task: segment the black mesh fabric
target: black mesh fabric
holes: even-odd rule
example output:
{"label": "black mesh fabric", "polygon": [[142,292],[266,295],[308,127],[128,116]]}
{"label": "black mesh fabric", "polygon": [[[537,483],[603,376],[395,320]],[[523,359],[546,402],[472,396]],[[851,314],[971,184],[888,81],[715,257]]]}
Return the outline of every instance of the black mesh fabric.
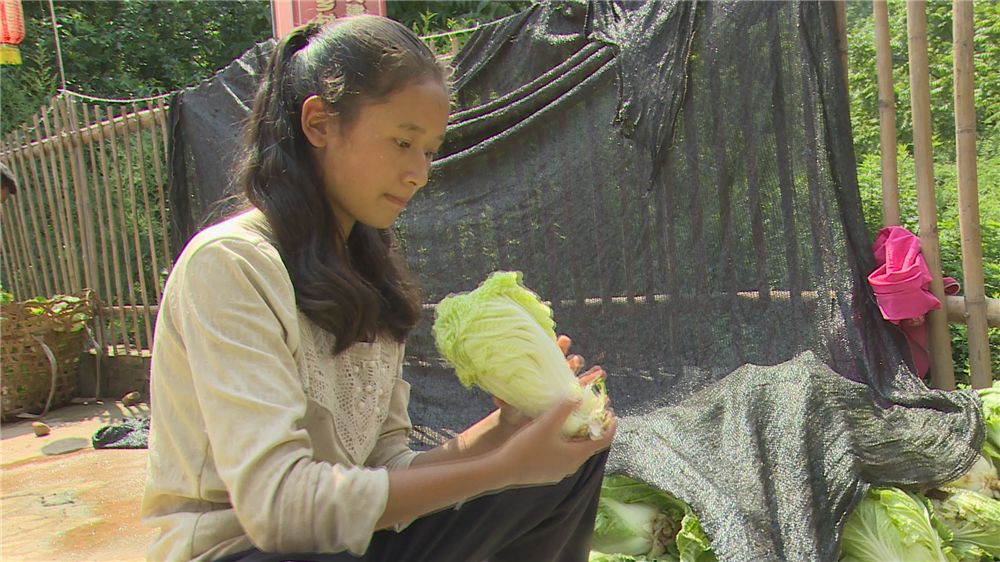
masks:
{"label": "black mesh fabric", "polygon": [[[844,518],[869,484],[928,485],[953,478],[971,465],[984,437],[975,394],[927,390],[906,366],[901,335],[881,318],[865,278],[874,266],[857,188],[846,91],[837,54],[833,4],[808,2],[548,2],[480,29],[456,58],[457,108],[430,183],[411,202],[397,227],[404,251],[424,289],[428,305],[424,320],[408,341],[406,375],[412,384],[411,415],[426,442],[463,428],[491,409],[487,397],[462,389],[433,347],[433,304],[451,292],[473,289],[491,270],[521,270],[526,284],[550,301],[559,330],[572,336],[579,351],[609,371],[608,389],[621,422],[609,467],[672,492],[696,508],[721,560],[836,560]],[[209,163],[227,162],[231,121],[221,119],[194,138],[174,126],[174,141]],[[226,87],[203,87],[182,92],[178,122],[186,124],[192,107],[235,107]],[[171,192],[185,198],[215,177],[189,157],[186,189]]]}

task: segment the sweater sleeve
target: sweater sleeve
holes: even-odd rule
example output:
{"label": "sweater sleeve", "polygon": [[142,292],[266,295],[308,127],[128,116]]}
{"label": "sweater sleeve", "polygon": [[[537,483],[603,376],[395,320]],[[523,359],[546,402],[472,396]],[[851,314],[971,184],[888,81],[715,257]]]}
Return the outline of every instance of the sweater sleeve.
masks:
{"label": "sweater sleeve", "polygon": [[272,552],[337,552],[347,550],[360,556],[368,547],[377,519],[383,514],[388,495],[387,470],[326,463],[314,460],[312,442],[302,424],[307,404],[289,342],[290,334],[298,334],[294,292],[286,271],[273,246],[237,239],[222,239],[193,250],[168,304],[178,325],[193,377],[195,400],[204,418],[214,466],[225,485],[238,520],[255,547]]}

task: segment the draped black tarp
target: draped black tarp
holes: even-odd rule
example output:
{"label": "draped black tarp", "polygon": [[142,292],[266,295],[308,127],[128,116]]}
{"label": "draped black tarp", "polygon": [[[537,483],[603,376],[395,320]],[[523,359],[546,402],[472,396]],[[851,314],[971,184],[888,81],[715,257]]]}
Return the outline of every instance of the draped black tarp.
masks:
{"label": "draped black tarp", "polygon": [[[457,108],[430,183],[410,204],[397,230],[430,304],[455,291],[471,289],[494,269],[523,270],[525,283],[551,302],[558,329],[571,335],[582,354],[606,367],[615,410],[623,417],[610,466],[672,492],[696,508],[721,560],[836,560],[842,522],[869,483],[920,485],[951,479],[971,465],[983,437],[977,401],[972,394],[929,391],[907,369],[900,334],[882,319],[864,277],[874,266],[857,188],[846,89],[841,77],[832,4],[808,2],[658,2],[547,2],[478,30],[456,59]],[[266,45],[249,53],[206,84],[180,93],[172,106],[173,201],[195,201],[174,222],[177,241],[186,240],[232,181],[223,168],[238,146],[238,122],[252,96],[251,83]],[[489,401],[460,387],[433,348],[431,309],[408,343],[406,375],[412,384],[412,420],[429,432],[459,430],[489,410]]]}

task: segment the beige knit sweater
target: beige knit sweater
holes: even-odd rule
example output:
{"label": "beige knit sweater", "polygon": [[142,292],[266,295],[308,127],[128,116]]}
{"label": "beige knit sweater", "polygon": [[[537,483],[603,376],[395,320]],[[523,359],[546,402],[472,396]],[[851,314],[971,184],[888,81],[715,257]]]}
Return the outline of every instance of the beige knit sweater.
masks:
{"label": "beige knit sweater", "polygon": [[308,320],[296,307],[293,288],[262,213],[254,209],[201,232],[186,246],[167,282],[158,318],[152,355],[151,392],[152,423],[146,488],[142,504],[142,521],[161,530],[147,553],[151,560],[209,560],[252,547],[279,552],[364,552],[388,498],[388,470],[407,468],[416,454],[407,447],[410,422],[407,412],[409,385],[400,377],[404,346],[387,338],[356,344],[337,356],[332,356],[333,337]]}

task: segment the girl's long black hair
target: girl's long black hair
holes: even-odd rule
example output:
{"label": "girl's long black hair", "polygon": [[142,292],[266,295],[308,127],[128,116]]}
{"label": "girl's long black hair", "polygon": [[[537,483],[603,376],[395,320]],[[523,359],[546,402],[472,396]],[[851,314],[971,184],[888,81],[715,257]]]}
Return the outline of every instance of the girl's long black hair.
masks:
{"label": "girl's long black hair", "polygon": [[[385,333],[402,342],[420,317],[420,298],[390,231],[357,223],[344,241],[311,155],[311,148],[300,126],[301,104],[312,95],[320,96],[332,111],[339,114],[344,127],[349,127],[363,105],[377,103],[409,84],[426,79],[436,79],[447,85],[447,75],[432,52],[406,27],[390,19],[376,16],[358,16],[323,25],[311,24],[296,29],[276,45],[260,85],[247,130],[246,153],[239,178],[246,198],[266,216],[293,285],[298,307],[315,323],[336,336],[335,354],[355,343]],[[341,262],[337,249],[346,245],[349,264]]]}

